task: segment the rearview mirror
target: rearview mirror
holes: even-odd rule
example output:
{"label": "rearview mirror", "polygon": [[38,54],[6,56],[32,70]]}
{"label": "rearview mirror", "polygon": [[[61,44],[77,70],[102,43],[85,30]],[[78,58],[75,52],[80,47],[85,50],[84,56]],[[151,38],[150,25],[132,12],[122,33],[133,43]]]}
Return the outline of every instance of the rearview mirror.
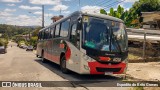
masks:
{"label": "rearview mirror", "polygon": [[82,28],[82,18],[80,17],[79,16],[77,26],[77,30],[81,30]]}

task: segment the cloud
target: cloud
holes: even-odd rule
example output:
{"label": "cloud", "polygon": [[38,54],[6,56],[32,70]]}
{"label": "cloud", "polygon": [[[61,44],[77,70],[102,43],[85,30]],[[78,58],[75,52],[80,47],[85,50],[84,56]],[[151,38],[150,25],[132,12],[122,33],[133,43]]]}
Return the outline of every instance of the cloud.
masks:
{"label": "cloud", "polygon": [[17,3],[23,1],[21,0],[0,0],[2,2],[8,2]]}
{"label": "cloud", "polygon": [[71,12],[69,11],[64,11],[61,13],[68,14]]}
{"label": "cloud", "polygon": [[14,4],[6,4],[9,6],[17,6]]}
{"label": "cloud", "polygon": [[61,0],[30,0],[28,1],[32,4],[37,4],[50,5],[56,5],[61,3]]}
{"label": "cloud", "polygon": [[140,0],[126,0],[123,2],[135,2]]}
{"label": "cloud", "polygon": [[[42,12],[40,11],[35,11],[37,12],[33,12],[33,14],[38,15],[42,15]],[[49,16],[53,16],[53,15],[48,13],[44,13],[44,16],[48,17]]]}
{"label": "cloud", "polygon": [[0,11],[0,16],[1,18],[6,17],[8,17],[14,15],[10,12],[15,12],[17,10],[15,9],[9,9],[7,8],[2,11]]}
{"label": "cloud", "polygon": [[47,14],[44,14],[44,16],[49,18],[53,16],[54,15],[47,13],[49,14],[45,13]]}
{"label": "cloud", "polygon": [[33,14],[40,15],[42,15],[42,12],[40,11],[36,11],[38,12],[34,12]]}
{"label": "cloud", "polygon": [[100,13],[99,12],[102,7],[96,6],[91,6],[88,5],[84,6],[80,9],[83,11],[87,12],[98,13],[96,12]]}
{"label": "cloud", "polygon": [[29,10],[37,10],[41,9],[41,7],[37,7],[37,6],[32,7],[24,5],[20,5],[22,6],[19,6],[19,8]]}
{"label": "cloud", "polygon": [[12,14],[7,12],[2,11],[1,13],[0,11],[0,17],[7,17],[12,16]]}
{"label": "cloud", "polygon": [[131,8],[126,8],[123,10],[127,11],[125,10],[129,11],[130,9]]}
{"label": "cloud", "polygon": [[51,10],[55,11],[59,11],[62,10],[63,11],[68,9],[68,6],[60,4],[61,5],[57,5],[50,9]]}
{"label": "cloud", "polygon": [[15,12],[17,10],[15,9],[9,9],[7,8],[3,11],[6,12]]}
{"label": "cloud", "polygon": [[30,26],[37,25],[35,26],[39,25],[40,27],[41,23],[41,17],[37,17],[24,15],[20,15],[16,17],[12,16],[13,17],[6,17],[6,19],[5,19],[7,24],[13,25],[26,26]]}
{"label": "cloud", "polygon": [[21,19],[30,19],[30,17],[26,15],[19,15],[18,18]]}
{"label": "cloud", "polygon": [[70,0],[63,0],[66,1],[72,1]]}
{"label": "cloud", "polygon": [[[3,22],[6,24],[12,25],[23,26],[41,26],[42,24],[42,18],[40,14],[40,16],[38,15],[33,15],[29,16],[31,15],[26,15],[24,14],[16,16],[5,12],[5,13],[0,12],[0,18],[2,21]],[[45,13],[44,17],[45,15],[45,26],[47,26],[51,24],[53,22],[49,19],[54,15],[46,13]]]}

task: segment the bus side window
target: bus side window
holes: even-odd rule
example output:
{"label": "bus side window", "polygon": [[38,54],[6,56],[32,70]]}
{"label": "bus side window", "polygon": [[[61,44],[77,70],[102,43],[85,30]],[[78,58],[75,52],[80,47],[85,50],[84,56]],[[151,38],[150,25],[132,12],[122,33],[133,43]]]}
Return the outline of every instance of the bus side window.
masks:
{"label": "bus side window", "polygon": [[61,27],[60,34],[61,37],[67,37],[68,36],[68,32],[70,24],[70,19],[67,20],[61,23]]}
{"label": "bus side window", "polygon": [[59,36],[60,32],[59,34],[60,30],[60,24],[57,24],[56,26],[55,33],[55,37],[59,37],[60,35]]}
{"label": "bus side window", "polygon": [[43,32],[43,41],[45,38],[45,29]]}
{"label": "bus side window", "polygon": [[77,29],[76,31],[77,27],[77,24],[73,24],[71,27],[71,34],[70,39],[71,43],[73,43],[78,49],[79,47],[78,41],[79,42],[77,38],[78,38],[77,35]]}
{"label": "bus side window", "polygon": [[47,35],[47,39],[50,39],[50,28],[48,28]]}
{"label": "bus side window", "polygon": [[47,37],[47,33],[45,29],[44,32],[44,39],[48,39],[45,37]]}

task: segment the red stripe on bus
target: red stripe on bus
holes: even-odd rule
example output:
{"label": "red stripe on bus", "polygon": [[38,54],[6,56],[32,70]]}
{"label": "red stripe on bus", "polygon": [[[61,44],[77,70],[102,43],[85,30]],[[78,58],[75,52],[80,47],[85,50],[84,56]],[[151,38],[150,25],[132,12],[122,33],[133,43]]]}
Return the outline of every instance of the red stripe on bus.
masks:
{"label": "red stripe on bus", "polygon": [[69,47],[67,45],[67,50],[65,54],[66,60],[69,60],[71,55],[71,51]]}
{"label": "red stripe on bus", "polygon": [[118,72],[113,72],[113,74],[122,74],[126,66],[126,64],[124,63],[114,64],[110,65],[106,64],[102,64],[98,62],[88,62],[88,64],[90,68],[90,74],[103,74],[106,72],[98,72],[96,69],[97,67],[102,68],[120,68],[122,69]]}
{"label": "red stripe on bus", "polygon": [[44,56],[45,58],[54,62],[59,62],[60,57],[58,56],[56,56],[52,54],[45,52],[44,51]]}

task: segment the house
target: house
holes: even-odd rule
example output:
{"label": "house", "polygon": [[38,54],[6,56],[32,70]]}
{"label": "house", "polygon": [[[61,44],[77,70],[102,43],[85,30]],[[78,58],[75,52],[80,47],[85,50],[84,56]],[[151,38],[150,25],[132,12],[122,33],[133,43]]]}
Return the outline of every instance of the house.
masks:
{"label": "house", "polygon": [[145,29],[151,29],[158,30],[156,29],[160,30],[160,11],[156,11],[154,12],[142,12],[143,22],[142,22],[144,30]]}
{"label": "house", "polygon": [[63,15],[58,15],[60,16],[54,16],[50,19],[54,22],[53,23],[57,21],[62,18],[63,18]]}

